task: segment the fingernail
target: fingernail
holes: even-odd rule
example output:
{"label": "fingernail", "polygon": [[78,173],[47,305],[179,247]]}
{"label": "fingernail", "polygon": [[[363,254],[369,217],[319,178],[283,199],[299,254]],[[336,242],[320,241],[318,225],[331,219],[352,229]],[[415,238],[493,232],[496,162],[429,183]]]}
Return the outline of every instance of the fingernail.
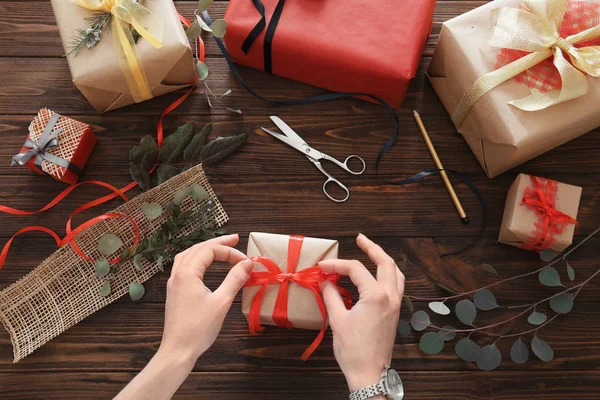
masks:
{"label": "fingernail", "polygon": [[366,236],[364,234],[360,233],[358,235],[359,238],[365,238]]}

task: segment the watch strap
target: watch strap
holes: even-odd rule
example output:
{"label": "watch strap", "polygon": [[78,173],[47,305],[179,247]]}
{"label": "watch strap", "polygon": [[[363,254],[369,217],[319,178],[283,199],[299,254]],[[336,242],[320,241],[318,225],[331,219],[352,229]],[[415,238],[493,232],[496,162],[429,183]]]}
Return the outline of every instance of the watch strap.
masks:
{"label": "watch strap", "polygon": [[371,385],[350,393],[349,400],[366,400],[373,397],[381,395],[385,395],[386,393],[385,389],[383,385],[383,380],[378,383]]}

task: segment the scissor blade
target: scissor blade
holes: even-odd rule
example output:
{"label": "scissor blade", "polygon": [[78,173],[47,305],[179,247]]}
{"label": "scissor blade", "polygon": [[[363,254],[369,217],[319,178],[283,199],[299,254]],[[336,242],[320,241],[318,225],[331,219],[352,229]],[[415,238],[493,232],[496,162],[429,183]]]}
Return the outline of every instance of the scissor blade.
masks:
{"label": "scissor blade", "polygon": [[291,139],[299,142],[300,144],[307,145],[307,143],[290,127],[280,118],[276,116],[270,116],[270,118],[275,124],[287,137]]}
{"label": "scissor blade", "polygon": [[283,142],[299,151],[303,153],[305,152],[304,150],[303,143],[300,143],[296,140],[284,135],[263,127],[261,127],[262,130],[268,133]]}

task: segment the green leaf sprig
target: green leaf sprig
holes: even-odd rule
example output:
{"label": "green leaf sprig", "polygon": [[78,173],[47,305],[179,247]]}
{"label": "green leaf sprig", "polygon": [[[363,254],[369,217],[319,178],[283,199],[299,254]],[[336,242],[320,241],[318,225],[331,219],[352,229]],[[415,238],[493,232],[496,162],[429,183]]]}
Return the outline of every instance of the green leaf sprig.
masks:
{"label": "green leaf sprig", "polygon": [[244,134],[227,137],[221,137],[208,142],[208,137],[212,131],[212,122],[198,129],[192,121],[177,128],[175,132],[166,137],[160,150],[155,140],[149,135],[142,138],[139,145],[135,146],[130,152],[130,174],[144,192],[153,187],[150,172],[158,160],[160,165],[156,172],[159,185],[182,172],[181,166],[173,165],[185,163],[184,171],[200,163],[209,166],[217,163],[240,148],[248,140],[248,135]]}
{"label": "green leaf sprig", "polygon": [[89,27],[85,29],[77,29],[75,34],[70,37],[69,42],[70,50],[67,55],[73,54],[76,57],[84,48],[93,49],[100,41],[103,33],[110,31],[110,24],[112,20],[112,15],[113,14],[99,11],[93,13],[90,17],[84,18]]}
{"label": "green leaf sprig", "polygon": [[[480,370],[489,371],[496,369],[502,363],[502,355],[497,345],[499,341],[510,338],[514,339],[510,351],[510,357],[513,362],[520,364],[527,362],[529,358],[529,346],[536,357],[545,362],[554,360],[554,352],[550,344],[538,337],[539,330],[549,324],[560,315],[569,313],[574,305],[574,300],[584,286],[600,274],[600,269],[583,281],[570,286],[566,286],[557,267],[559,263],[564,263],[566,275],[571,283],[575,280],[575,270],[569,262],[567,258],[591,238],[600,232],[599,227],[570,250],[561,255],[549,250],[542,251],[539,258],[547,264],[539,269],[508,278],[502,279],[496,269],[488,264],[482,264],[482,269],[490,275],[501,278],[495,282],[481,288],[461,293],[455,292],[440,285],[439,287],[453,294],[445,297],[427,298],[404,295],[404,300],[410,310],[412,316],[409,322],[400,319],[397,332],[404,337],[411,336],[411,326],[415,332],[423,332],[418,345],[424,354],[438,354],[443,350],[445,342],[454,340],[458,334],[468,334],[465,338],[460,339],[455,345],[454,350],[458,357],[465,361],[475,363]],[[550,296],[528,304],[502,307],[490,289],[497,285],[535,275],[541,284],[550,288],[559,288],[559,291]],[[431,316],[424,310],[414,310],[414,301],[426,301],[430,310],[439,316],[452,315],[448,302],[457,301],[454,307],[454,316],[468,328],[458,329],[448,326],[440,327],[431,322]],[[488,312],[499,308],[522,310],[503,320],[480,326],[476,325],[478,311]],[[525,319],[532,327],[520,332],[498,334],[493,332],[494,328],[506,325],[519,318]],[[474,333],[496,338],[496,341],[483,347],[471,338]],[[546,303],[555,314],[550,317],[536,308]],[[525,337],[529,334],[534,334],[528,347]],[[434,331],[426,332],[427,328]]]}

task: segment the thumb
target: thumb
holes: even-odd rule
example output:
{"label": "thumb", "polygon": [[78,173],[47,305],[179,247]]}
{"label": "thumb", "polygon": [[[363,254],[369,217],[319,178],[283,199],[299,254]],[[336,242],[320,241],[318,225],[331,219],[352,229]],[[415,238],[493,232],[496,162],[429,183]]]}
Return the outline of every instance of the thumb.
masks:
{"label": "thumb", "polygon": [[241,290],[248,280],[252,271],[254,265],[253,260],[247,259],[240,262],[233,267],[231,269],[222,283],[214,293],[217,297],[221,297],[226,301],[231,303],[239,291]]}
{"label": "thumb", "polygon": [[337,318],[347,311],[340,293],[336,286],[330,281],[322,281],[319,285],[323,294],[323,298],[329,315],[330,320]]}

